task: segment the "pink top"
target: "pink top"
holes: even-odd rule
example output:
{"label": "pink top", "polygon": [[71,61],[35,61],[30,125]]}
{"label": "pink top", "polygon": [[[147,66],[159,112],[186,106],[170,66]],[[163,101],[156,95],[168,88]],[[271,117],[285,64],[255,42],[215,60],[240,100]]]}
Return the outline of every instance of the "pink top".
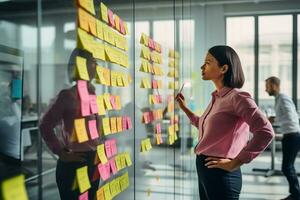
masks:
{"label": "pink top", "polygon": [[[80,102],[79,95],[77,91],[76,86],[69,89],[62,90],[58,95],[54,101],[49,107],[48,111],[44,115],[39,126],[41,134],[45,142],[49,148],[53,153],[57,154],[63,149],[70,151],[79,152],[83,152],[92,151],[96,149],[99,140],[90,140],[86,142],[82,143],[78,143],[77,141],[73,141],[71,136],[74,130],[74,120],[79,118],[83,118],[80,111]],[[88,127],[88,120],[96,119],[98,123],[99,121],[97,114],[86,117],[86,127]],[[57,132],[53,131],[58,126]]]}
{"label": "pink top", "polygon": [[[232,159],[237,158],[244,163],[248,163],[253,159],[268,146],[274,136],[274,133],[271,125],[266,117],[259,109],[254,101],[248,93],[240,90],[224,87],[218,92],[216,91],[212,93],[212,100],[206,110],[201,117],[195,115],[189,116],[192,124],[198,128],[199,132],[199,142],[195,148],[195,152],[197,155],[202,154],[208,156],[227,158]],[[249,141],[249,130],[253,134],[253,138]]]}

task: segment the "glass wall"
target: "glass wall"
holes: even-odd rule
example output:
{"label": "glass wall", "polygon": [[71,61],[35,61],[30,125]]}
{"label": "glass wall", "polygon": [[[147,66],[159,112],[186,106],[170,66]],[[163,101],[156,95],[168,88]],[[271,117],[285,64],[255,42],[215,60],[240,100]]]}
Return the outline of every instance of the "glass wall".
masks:
{"label": "glass wall", "polygon": [[245,77],[245,83],[243,87],[244,90],[250,93],[253,98],[254,96],[254,40],[254,17],[228,17],[226,20],[226,33],[227,39],[226,37],[227,44],[236,50],[239,54],[243,68]]}
{"label": "glass wall", "polygon": [[[259,89],[259,104],[263,109],[267,109],[267,107],[274,104],[274,99],[268,95],[265,91],[265,79],[271,76],[278,76],[281,80],[281,90],[285,92],[288,96],[292,97],[292,33],[292,15],[279,15],[275,16],[259,16],[259,31],[258,35],[259,39]],[[279,23],[282,26],[278,26]]]}

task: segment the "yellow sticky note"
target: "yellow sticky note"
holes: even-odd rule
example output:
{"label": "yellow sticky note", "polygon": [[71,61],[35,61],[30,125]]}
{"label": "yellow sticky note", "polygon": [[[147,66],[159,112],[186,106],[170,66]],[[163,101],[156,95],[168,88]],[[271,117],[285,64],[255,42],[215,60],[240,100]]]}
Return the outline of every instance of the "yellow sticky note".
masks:
{"label": "yellow sticky note", "polygon": [[100,7],[102,20],[107,23],[108,23],[108,14],[106,5],[101,2]]}
{"label": "yellow sticky note", "polygon": [[124,87],[125,86],[127,86],[129,84],[128,77],[129,76],[123,75],[122,78]]}
{"label": "yellow sticky note", "polygon": [[95,15],[94,1],[92,0],[79,0],[78,2],[80,6],[87,10],[88,11],[92,14]]}
{"label": "yellow sticky note", "polygon": [[105,61],[105,50],[104,45],[100,43],[95,41],[92,46],[93,46],[93,57]]}
{"label": "yellow sticky note", "polygon": [[102,95],[98,95],[97,98],[98,112],[99,115],[105,115],[106,113],[104,103],[104,97]]}
{"label": "yellow sticky note", "polygon": [[111,117],[110,119],[111,133],[116,133],[117,131],[117,121],[116,117]]}
{"label": "yellow sticky note", "polygon": [[106,85],[106,81],[105,80],[103,70],[104,72],[104,67],[98,66],[97,64],[96,68],[96,72],[97,74],[96,78],[97,82],[101,84]]}
{"label": "yellow sticky note", "polygon": [[116,27],[115,27],[119,32],[120,30],[120,19],[118,15],[114,14],[114,19]]}
{"label": "yellow sticky note", "polygon": [[84,49],[91,53],[95,52],[94,51],[93,42],[93,37],[83,30],[79,28],[78,27],[77,32],[78,40],[77,47],[80,48]]}
{"label": "yellow sticky note", "polygon": [[103,95],[105,106],[107,110],[111,110],[112,108],[112,106],[110,102],[110,94],[108,93],[104,93]]}
{"label": "yellow sticky note", "polygon": [[116,155],[118,156],[115,156],[115,160],[116,166],[118,171],[122,169],[121,160],[121,159],[120,155]]}
{"label": "yellow sticky note", "polygon": [[105,152],[105,148],[104,144],[101,144],[97,146],[97,153],[99,160],[100,158],[101,164],[103,164],[107,163],[107,160],[108,162]]}
{"label": "yellow sticky note", "polygon": [[86,59],[82,57],[77,56],[76,59],[76,69],[78,73],[80,79],[86,80],[90,80],[86,64]]}
{"label": "yellow sticky note", "polygon": [[74,125],[75,127],[75,131],[77,138],[78,142],[81,143],[87,141],[88,141],[88,135],[86,129],[85,123],[85,119],[84,118],[82,119],[75,119]]}
{"label": "yellow sticky note", "polygon": [[88,175],[88,167],[86,166],[79,168],[76,170],[76,180],[74,181],[77,181],[79,187],[80,193],[82,193],[86,191],[91,187]]}
{"label": "yellow sticky note", "polygon": [[109,183],[108,183],[104,185],[103,188],[105,199],[106,200],[111,200],[112,198],[112,196],[110,191],[110,187]]}
{"label": "yellow sticky note", "polygon": [[146,149],[148,152],[151,148],[152,150],[152,147],[150,139],[147,139],[145,143]]}
{"label": "yellow sticky note", "polygon": [[144,33],[142,33],[140,41],[140,43],[146,46],[148,46],[148,36]]}
{"label": "yellow sticky note", "polygon": [[106,68],[104,68],[103,71],[103,76],[105,80],[105,81],[106,84],[104,84],[108,86],[111,85],[110,80],[110,75],[111,77],[110,73],[111,75],[110,69]]}
{"label": "yellow sticky note", "polygon": [[126,172],[126,173],[121,176],[120,175],[119,181],[121,189],[121,191],[124,191],[129,185],[129,179],[128,172]]}
{"label": "yellow sticky note", "polygon": [[121,132],[123,130],[122,121],[122,117],[117,117],[117,132]]}
{"label": "yellow sticky note", "polygon": [[143,139],[140,144],[141,150],[141,152],[145,152],[146,150],[145,145],[145,141]]}
{"label": "yellow sticky note", "polygon": [[3,181],[1,185],[1,189],[3,198],[3,200],[28,200],[28,197],[25,186],[25,180],[24,175],[19,175],[14,177]]}
{"label": "yellow sticky note", "polygon": [[111,133],[110,126],[110,122],[109,118],[106,117],[102,119],[102,123],[104,135],[107,135]]}
{"label": "yellow sticky note", "polygon": [[127,152],[124,154],[127,165],[127,166],[131,166],[132,164],[131,157],[130,159],[130,154]]}
{"label": "yellow sticky note", "polygon": [[102,40],[104,39],[103,32],[103,24],[100,20],[96,20],[96,25],[97,33],[97,37]]}
{"label": "yellow sticky note", "polygon": [[120,96],[116,95],[115,98],[116,106],[117,110],[121,110],[121,101]]}

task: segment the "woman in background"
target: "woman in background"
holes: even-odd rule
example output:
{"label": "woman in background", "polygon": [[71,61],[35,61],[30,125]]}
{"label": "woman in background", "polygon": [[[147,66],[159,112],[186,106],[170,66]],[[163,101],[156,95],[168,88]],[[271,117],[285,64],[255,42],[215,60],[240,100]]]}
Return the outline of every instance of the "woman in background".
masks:
{"label": "woman in background", "polygon": [[[205,63],[201,67],[203,80],[211,80],[217,89],[212,93],[212,99],[209,105],[200,118],[187,108],[184,97],[180,92],[175,98],[181,108],[186,114],[194,126],[199,129],[198,143],[195,148],[197,173],[198,177],[199,192],[201,200],[238,200],[242,186],[242,179],[240,166],[251,161],[268,146],[274,136],[272,127],[265,115],[260,111],[249,93],[240,90],[244,83],[244,76],[240,60],[236,52],[230,46],[215,46],[209,49],[205,59]],[[253,138],[249,142],[249,130],[253,134]]]}

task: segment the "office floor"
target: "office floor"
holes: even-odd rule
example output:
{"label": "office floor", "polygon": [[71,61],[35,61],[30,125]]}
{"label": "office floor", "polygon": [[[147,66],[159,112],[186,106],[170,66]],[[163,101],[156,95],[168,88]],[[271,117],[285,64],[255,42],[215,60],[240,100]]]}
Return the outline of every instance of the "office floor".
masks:
{"label": "office floor", "polygon": [[[139,185],[136,191],[136,199],[150,199],[161,200],[170,199],[174,199],[174,186],[175,188],[175,200],[199,200],[196,183],[197,179],[195,171],[191,170],[178,170],[178,173],[175,173],[175,187],[173,178],[174,172],[174,166],[157,164],[153,163],[143,170],[143,175],[139,177]],[[253,168],[270,168],[270,152],[265,152],[257,158],[253,162],[242,167],[243,175],[243,186],[240,200],[276,200],[285,197],[288,193],[288,187],[287,182],[284,177],[279,175],[268,177],[264,177],[264,173],[260,172],[252,172]],[[58,191],[55,182],[55,173],[51,173],[43,177],[43,199],[48,200],[59,199]],[[37,199],[37,184],[35,180],[27,184],[27,187],[30,199]],[[181,157],[185,164],[194,164],[194,157],[186,155]],[[45,159],[44,166],[54,166],[55,162],[52,160],[50,154],[49,156],[45,155]],[[275,161],[276,169],[280,169],[281,158],[281,154],[277,152]],[[125,195],[134,192],[129,190],[123,195],[121,195],[115,199],[129,200]],[[300,157],[296,161],[296,168],[300,173]],[[153,149],[153,153],[160,157],[160,149]]]}

